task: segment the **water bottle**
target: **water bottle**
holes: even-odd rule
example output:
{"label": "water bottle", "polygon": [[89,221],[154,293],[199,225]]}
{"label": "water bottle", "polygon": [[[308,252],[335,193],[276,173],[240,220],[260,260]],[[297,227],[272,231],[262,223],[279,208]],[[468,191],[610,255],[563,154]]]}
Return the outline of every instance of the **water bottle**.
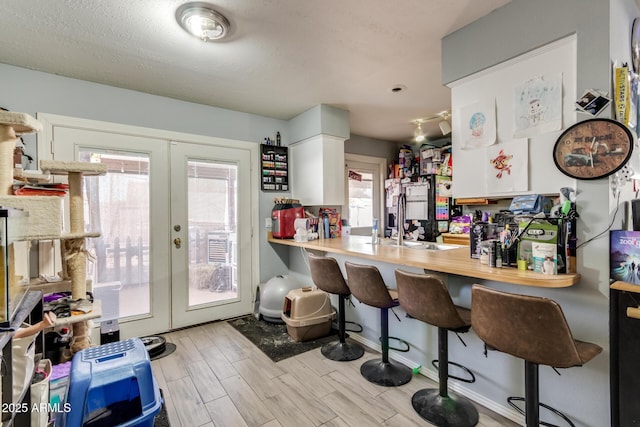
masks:
{"label": "water bottle", "polygon": [[378,220],[379,219],[375,218],[373,220],[372,230],[371,243],[372,244],[374,245],[379,243],[378,238],[379,240],[378,233]]}
{"label": "water bottle", "polygon": [[325,215],[323,220],[324,226],[324,237],[326,238],[330,238],[330,224],[328,215]]}

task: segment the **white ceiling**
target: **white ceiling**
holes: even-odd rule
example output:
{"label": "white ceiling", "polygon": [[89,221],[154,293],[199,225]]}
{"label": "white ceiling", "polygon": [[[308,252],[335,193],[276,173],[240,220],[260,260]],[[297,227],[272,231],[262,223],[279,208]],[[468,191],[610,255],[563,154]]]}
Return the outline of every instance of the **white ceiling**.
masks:
{"label": "white ceiling", "polygon": [[[184,32],[175,21],[175,10],[188,0],[2,0],[0,16],[0,62],[66,76],[178,99],[281,119],[289,119],[317,104],[326,104],[350,110],[351,133],[384,140],[408,142],[413,133],[412,119],[433,115],[450,107],[450,91],[441,84],[441,38],[505,4],[508,0],[210,0],[217,10],[227,16],[232,26],[232,37],[224,42],[204,43]],[[432,138],[441,137],[435,121],[425,128]],[[408,89],[399,93],[390,92],[395,85],[404,85]]]}

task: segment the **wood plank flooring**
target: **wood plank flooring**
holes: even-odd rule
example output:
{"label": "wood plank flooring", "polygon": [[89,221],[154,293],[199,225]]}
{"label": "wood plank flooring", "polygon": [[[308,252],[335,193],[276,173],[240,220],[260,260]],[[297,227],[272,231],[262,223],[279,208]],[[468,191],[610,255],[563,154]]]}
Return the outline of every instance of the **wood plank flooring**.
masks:
{"label": "wood plank flooring", "polygon": [[[411,405],[411,395],[421,388],[438,388],[436,383],[418,374],[405,386],[388,388],[375,385],[362,378],[359,372],[360,364],[380,355],[368,349],[363,358],[352,362],[336,362],[325,359],[318,349],[275,363],[226,322],[216,322],[165,334],[167,341],[175,343],[178,349],[172,354],[152,362],[153,372],[163,392],[171,427],[293,427],[316,426],[328,427],[375,426],[402,427],[431,425],[416,414]],[[519,425],[479,406],[480,427],[515,426]]]}

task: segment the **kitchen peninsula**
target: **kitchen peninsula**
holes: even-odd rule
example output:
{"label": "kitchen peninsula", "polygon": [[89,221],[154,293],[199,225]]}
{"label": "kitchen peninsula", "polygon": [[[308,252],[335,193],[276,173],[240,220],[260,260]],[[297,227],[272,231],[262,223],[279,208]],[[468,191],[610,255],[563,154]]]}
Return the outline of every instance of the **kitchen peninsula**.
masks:
{"label": "kitchen peninsula", "polygon": [[[395,288],[395,270],[399,268],[409,272],[437,275],[446,283],[454,303],[464,307],[471,307],[471,284],[478,283],[508,292],[544,296],[560,302],[580,300],[580,317],[594,305],[586,294],[578,291],[581,274],[544,275],[536,272],[519,270],[512,267],[500,268],[492,267],[470,257],[470,247],[428,242],[407,242],[401,247],[391,240],[382,240],[380,244],[371,245],[371,237],[353,235],[336,238],[297,242],[292,239],[276,239],[269,234],[267,240],[287,265],[289,278],[304,286],[312,285],[306,252],[318,253],[335,258],[341,267],[348,261],[377,267],[389,288]],[[452,390],[518,423],[522,423],[522,416],[504,405],[506,397],[521,394],[524,386],[521,381],[522,360],[497,352],[486,353],[483,343],[472,330],[456,339],[449,339],[449,359],[470,368],[479,379],[475,384],[466,384],[453,380],[448,381]],[[429,362],[438,358],[437,329],[407,316],[401,306],[392,309],[395,315],[389,315],[389,334],[410,343],[409,352],[392,351],[389,357],[437,381],[438,374]],[[379,311],[353,299],[346,311],[347,320],[362,326],[360,333],[350,333],[351,339],[379,350],[380,324]],[[545,387],[555,388],[562,395],[569,396],[574,386],[585,377],[574,378],[574,369],[560,379],[553,373],[543,372]],[[581,338],[591,338],[591,332],[579,331],[580,323],[574,322]],[[570,405],[563,401],[560,406],[565,411]],[[570,321],[577,314],[567,311]],[[435,249],[424,249],[430,245],[436,245]],[[571,381],[566,381],[566,375],[572,375]],[[586,369],[594,369],[597,362]],[[597,377],[602,379],[598,371]]]}
{"label": "kitchen peninsula", "polygon": [[452,245],[438,245],[439,249],[426,249],[420,246],[399,246],[384,243],[373,245],[369,236],[352,236],[329,239],[321,239],[304,242],[298,242],[288,239],[275,239],[270,234],[267,240],[271,243],[299,247],[312,251],[316,251],[372,260],[402,266],[421,268],[425,270],[462,276],[471,278],[489,280],[517,285],[530,286],[546,288],[559,288],[572,286],[579,282],[580,274],[543,275],[532,271],[525,271],[510,267],[501,268],[491,267],[485,264],[481,264],[479,260],[470,258],[469,247]]}

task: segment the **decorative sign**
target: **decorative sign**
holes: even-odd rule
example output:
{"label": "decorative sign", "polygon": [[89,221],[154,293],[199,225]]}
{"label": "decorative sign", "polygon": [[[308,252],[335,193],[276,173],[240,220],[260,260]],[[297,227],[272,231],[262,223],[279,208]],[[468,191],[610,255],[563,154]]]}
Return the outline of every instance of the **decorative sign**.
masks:
{"label": "decorative sign", "polygon": [[348,173],[348,178],[354,180],[358,181],[362,181],[362,175],[352,170],[349,170]]}

